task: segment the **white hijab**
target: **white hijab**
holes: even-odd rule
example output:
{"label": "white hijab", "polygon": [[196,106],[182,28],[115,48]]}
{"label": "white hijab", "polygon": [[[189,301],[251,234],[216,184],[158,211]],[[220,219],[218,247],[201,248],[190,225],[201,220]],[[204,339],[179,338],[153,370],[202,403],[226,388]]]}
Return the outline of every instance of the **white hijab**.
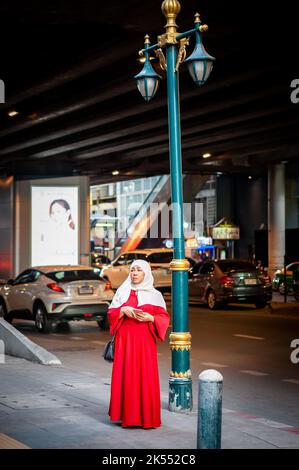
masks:
{"label": "white hijab", "polygon": [[164,299],[162,295],[159,291],[154,288],[153,284],[154,280],[149,263],[143,260],[135,260],[131,265],[131,267],[136,266],[140,267],[145,274],[144,280],[139,284],[132,284],[130,274],[126,280],[123,283],[117,290],[110,306],[112,308],[117,308],[124,304],[128,299],[130,295],[130,291],[133,290],[137,291],[138,302],[138,306],[148,304],[158,306],[164,308],[166,311],[166,305]]}

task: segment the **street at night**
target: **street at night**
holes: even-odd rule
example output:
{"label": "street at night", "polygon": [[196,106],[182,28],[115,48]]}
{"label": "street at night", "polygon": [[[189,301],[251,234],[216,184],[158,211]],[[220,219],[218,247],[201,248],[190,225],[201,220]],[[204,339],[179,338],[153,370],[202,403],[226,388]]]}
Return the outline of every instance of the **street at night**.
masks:
{"label": "street at night", "polygon": [[[232,468],[230,459],[239,466],[260,461],[258,450],[281,450],[270,455],[285,468],[289,454],[299,448],[299,84],[296,48],[299,30],[292,4],[262,9],[262,2],[217,2],[210,0],[133,0],[37,1],[3,0],[0,4],[1,26],[0,93],[0,463],[5,466],[40,464],[59,465],[62,451],[68,466],[114,465],[137,469],[145,464],[210,466],[214,463]],[[235,449],[249,451],[239,460]]]}
{"label": "street at night", "polygon": [[[280,428],[299,431],[298,395],[299,391],[299,363],[295,364],[291,363],[291,342],[299,337],[299,319],[297,314],[274,314],[268,309],[258,310],[251,306],[231,306],[223,310],[212,312],[204,307],[192,305],[189,310],[190,314],[192,341],[191,363],[193,382],[194,404],[194,413],[197,409],[197,376],[204,369],[215,369],[222,373],[224,380],[223,403],[224,413],[232,412],[246,423],[255,419],[263,423],[264,433],[260,431],[260,441],[256,444],[261,448],[271,447],[271,431]],[[60,358],[64,367],[82,374],[91,374],[99,384],[104,378],[109,389],[111,366],[105,362],[101,356],[105,344],[109,337],[109,332],[100,331],[96,322],[72,322],[69,327],[56,329],[48,336],[42,336],[35,332],[32,322],[16,320],[15,324],[19,331]],[[168,395],[168,381],[170,358],[169,347],[166,342],[158,345],[162,401],[163,407],[167,409]],[[285,431],[286,445],[276,442],[277,447],[291,447],[299,448],[299,435]],[[244,444],[246,449],[245,436],[248,430],[244,430]],[[291,446],[287,440],[287,436],[291,436]],[[96,387],[92,392],[97,395]],[[23,396],[19,389],[18,394]]]}

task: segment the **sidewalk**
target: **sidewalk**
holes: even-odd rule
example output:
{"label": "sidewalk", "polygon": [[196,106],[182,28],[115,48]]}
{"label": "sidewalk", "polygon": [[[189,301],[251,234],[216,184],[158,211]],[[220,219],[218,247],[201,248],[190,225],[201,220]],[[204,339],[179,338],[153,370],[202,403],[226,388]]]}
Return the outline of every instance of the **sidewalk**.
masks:
{"label": "sidewalk", "polygon": [[[196,409],[190,414],[175,414],[167,410],[168,390],[162,390],[162,427],[154,430],[130,429],[123,429],[119,424],[111,423],[107,414],[109,402],[110,382],[106,368],[105,377],[99,377],[95,374],[84,372],[79,373],[63,366],[44,366],[21,359],[5,356],[5,364],[0,364],[0,449],[26,447],[39,449],[60,448],[99,449],[196,449],[197,415]],[[286,425],[243,414],[238,411],[223,409],[222,449],[233,449],[242,448],[246,449],[295,448],[299,449],[299,430]],[[197,395],[197,387],[194,383],[194,395]]]}
{"label": "sidewalk", "polygon": [[270,306],[271,312],[271,313],[286,314],[298,314],[299,316],[299,302],[294,301],[292,301],[285,303],[282,300],[281,302],[277,301],[272,301]]}

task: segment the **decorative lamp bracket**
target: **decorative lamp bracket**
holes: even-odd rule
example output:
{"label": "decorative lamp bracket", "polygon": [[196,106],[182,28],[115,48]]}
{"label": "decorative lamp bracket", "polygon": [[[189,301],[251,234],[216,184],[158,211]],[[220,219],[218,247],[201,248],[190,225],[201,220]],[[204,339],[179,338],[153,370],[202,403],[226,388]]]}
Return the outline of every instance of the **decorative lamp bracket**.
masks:
{"label": "decorative lamp bracket", "polygon": [[186,54],[187,54],[186,50],[186,46],[190,45],[189,44],[189,37],[185,38],[180,40],[180,46],[179,50],[176,64],[175,71],[178,72],[180,66],[184,61],[186,58]]}

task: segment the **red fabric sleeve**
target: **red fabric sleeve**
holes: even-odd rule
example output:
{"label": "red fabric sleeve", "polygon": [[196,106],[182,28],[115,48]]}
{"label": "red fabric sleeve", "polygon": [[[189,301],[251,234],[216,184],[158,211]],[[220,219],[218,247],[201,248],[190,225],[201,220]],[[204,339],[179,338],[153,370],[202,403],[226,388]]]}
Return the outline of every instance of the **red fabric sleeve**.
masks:
{"label": "red fabric sleeve", "polygon": [[117,307],[119,308],[109,308],[108,311],[108,315],[110,328],[110,332],[111,336],[115,335],[118,329],[121,325],[123,321],[124,317],[120,318],[119,319],[121,307]]}
{"label": "red fabric sleeve", "polygon": [[149,323],[149,327],[151,332],[155,338],[155,339],[160,341],[164,341],[168,326],[169,326],[170,321],[170,317],[168,313],[164,308],[160,307],[155,307],[153,313],[154,319],[154,323]]}

